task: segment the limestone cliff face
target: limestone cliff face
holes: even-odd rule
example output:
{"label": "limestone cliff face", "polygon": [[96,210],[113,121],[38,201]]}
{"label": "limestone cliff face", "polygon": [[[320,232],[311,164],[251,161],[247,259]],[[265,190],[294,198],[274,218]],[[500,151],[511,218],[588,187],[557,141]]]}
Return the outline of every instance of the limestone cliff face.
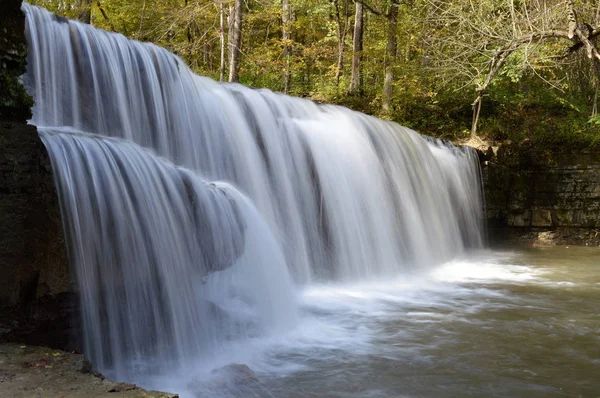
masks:
{"label": "limestone cliff face", "polygon": [[[600,153],[585,152],[579,153],[540,153],[529,148],[512,145],[504,145],[484,162],[484,179],[488,225],[492,237],[503,239],[508,234],[521,233],[525,239],[535,240],[535,233],[555,232],[556,237],[561,237],[557,243],[567,243],[596,244],[600,237],[597,232],[600,228]],[[550,236],[546,234],[544,240]]]}
{"label": "limestone cliff face", "polygon": [[[24,16],[20,10],[21,2],[16,0],[0,0],[0,91],[0,340],[30,333],[25,330],[33,328],[32,312],[45,312],[40,309],[50,301],[54,302],[69,290],[71,278],[69,271],[57,197],[55,190],[48,156],[34,126],[28,125],[26,121],[31,115],[32,101],[21,84],[20,77],[25,71],[27,46],[24,34]],[[29,326],[25,327],[25,318]]]}

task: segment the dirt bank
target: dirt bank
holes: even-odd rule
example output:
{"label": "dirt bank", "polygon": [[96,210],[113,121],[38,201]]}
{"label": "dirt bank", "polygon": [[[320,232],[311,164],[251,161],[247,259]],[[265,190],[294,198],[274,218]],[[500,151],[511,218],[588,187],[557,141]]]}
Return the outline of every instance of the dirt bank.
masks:
{"label": "dirt bank", "polygon": [[91,364],[81,355],[69,353],[44,347],[30,346],[14,344],[0,344],[0,397],[15,398],[161,398],[176,398],[178,395],[153,391],[146,391],[132,384],[112,382],[106,379],[100,374],[92,373]]}

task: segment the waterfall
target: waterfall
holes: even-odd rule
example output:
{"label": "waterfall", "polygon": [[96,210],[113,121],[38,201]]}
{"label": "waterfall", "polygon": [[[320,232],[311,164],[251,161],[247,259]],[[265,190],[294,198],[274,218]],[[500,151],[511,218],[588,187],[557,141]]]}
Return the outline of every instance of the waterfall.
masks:
{"label": "waterfall", "polygon": [[[239,332],[239,325],[215,313],[215,305],[226,305],[227,300],[243,297],[255,304],[258,325],[269,330],[293,322],[294,304],[289,292],[293,290],[283,255],[269,230],[263,226],[250,201],[229,184],[222,182],[208,183],[191,171],[177,167],[130,142],[87,135],[70,129],[38,128],[49,153],[56,178],[62,213],[70,250],[70,259],[77,267],[87,343],[86,352],[101,369],[111,369],[119,375],[126,377],[133,361],[143,357],[156,357],[169,364],[191,360],[214,346],[226,336]],[[220,283],[205,280],[217,271],[227,274]],[[211,282],[220,288],[203,292],[202,286]],[[252,280],[253,284],[241,284],[235,279]]]}
{"label": "waterfall", "polygon": [[236,84],[221,84],[194,74],[180,58],[155,45],[128,40],[123,36],[55,16],[43,9],[25,4],[29,47],[28,70],[23,80],[35,101],[32,123],[37,125],[52,160],[70,252],[81,292],[88,354],[99,367],[125,372],[130,362],[154,354],[168,363],[203,354],[228,339],[291,327],[295,319],[294,289],[318,281],[353,281],[420,272],[482,244],[481,189],[478,161],[473,151],[426,138],[407,128],[337,106],[323,105],[265,90],[255,90]]}

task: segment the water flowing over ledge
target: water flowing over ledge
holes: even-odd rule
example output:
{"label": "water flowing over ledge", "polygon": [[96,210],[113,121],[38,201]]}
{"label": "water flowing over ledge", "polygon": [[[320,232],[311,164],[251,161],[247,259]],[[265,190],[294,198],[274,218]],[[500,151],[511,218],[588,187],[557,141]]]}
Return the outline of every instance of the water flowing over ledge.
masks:
{"label": "water flowing over ledge", "polygon": [[88,353],[96,365],[125,377],[136,362],[155,355],[167,367],[191,357],[207,355],[233,339],[248,338],[295,325],[295,286],[325,281],[360,281],[420,272],[482,244],[482,197],[478,160],[472,151],[428,139],[402,126],[335,106],[321,106],[307,100],[233,84],[220,84],[192,73],[182,60],[161,48],[55,16],[45,10],[25,4],[29,50],[26,85],[35,100],[32,123],[38,126],[53,162],[71,256],[81,291]]}

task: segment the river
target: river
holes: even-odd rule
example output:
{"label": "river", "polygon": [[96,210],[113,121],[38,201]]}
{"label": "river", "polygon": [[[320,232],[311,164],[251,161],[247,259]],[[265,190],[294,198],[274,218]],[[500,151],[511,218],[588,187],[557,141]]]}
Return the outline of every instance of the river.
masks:
{"label": "river", "polygon": [[[600,389],[600,314],[600,248],[535,248],[479,252],[437,267],[425,275],[368,283],[345,285],[336,284],[314,285],[300,293],[302,316],[297,327],[287,334],[261,338],[220,353],[220,361],[245,363],[255,371],[262,384],[252,393],[211,387],[187,392],[223,396],[328,397],[440,397],[479,396],[510,397],[595,396]],[[214,368],[215,362],[204,363],[194,368],[189,377],[197,377],[200,369]],[[154,379],[162,387],[176,380]]]}

